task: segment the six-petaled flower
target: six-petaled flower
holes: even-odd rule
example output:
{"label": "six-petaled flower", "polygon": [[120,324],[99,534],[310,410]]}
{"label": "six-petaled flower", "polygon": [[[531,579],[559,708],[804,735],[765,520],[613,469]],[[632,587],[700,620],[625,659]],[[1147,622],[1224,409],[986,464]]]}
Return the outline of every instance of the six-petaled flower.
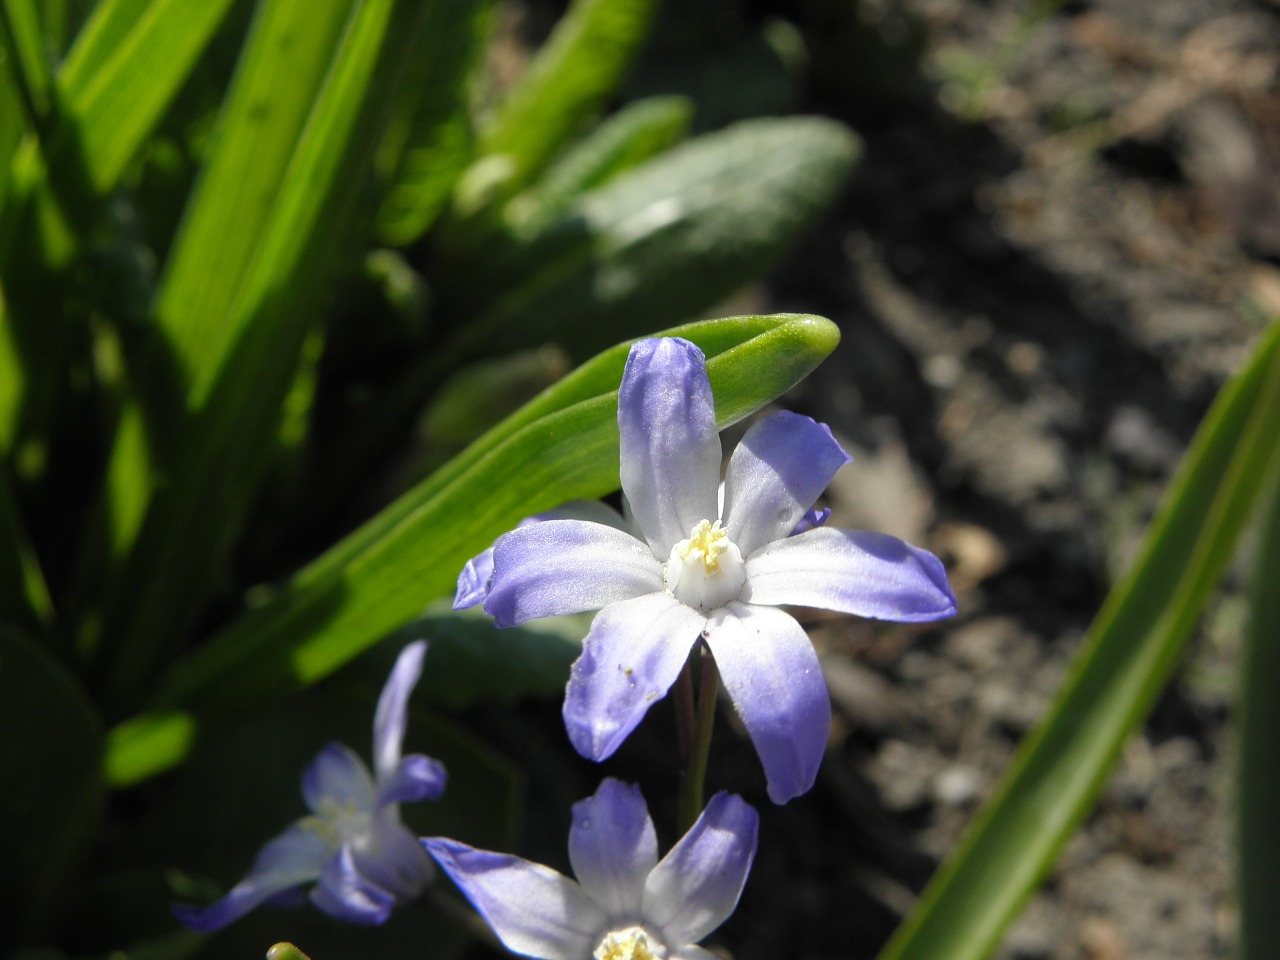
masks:
{"label": "six-petaled flower", "polygon": [[309,895],[315,905],[332,916],[355,923],[382,923],[395,905],[415,899],[433,876],[433,867],[414,835],[400,822],[399,803],[438,799],[446,784],[446,772],[438,762],[422,754],[401,755],[408,698],[421,673],[426,644],[419,640],[402,651],[380,696],[374,720],[374,775],[353,751],[337,742],[326,746],[302,774],[302,793],[312,814],[296,822],[262,848],[249,874],[220,900],[204,908],[176,904],[173,912],[186,924],[203,932],[219,929],[266,901],[294,896],[307,882],[318,881]]}
{"label": "six-petaled flower", "polygon": [[723,923],[735,908],[755,854],[758,824],[757,812],[738,797],[723,792],[714,796],[692,828],[659,863],[655,831],[642,796],[636,788],[608,778],[593,796],[574,805],[568,855],[578,882],[551,869],[517,857],[481,850],[441,837],[422,842],[510,951],[544,960],[711,960],[713,955],[695,944]]}
{"label": "six-petaled flower", "polygon": [[610,756],[675,681],[698,638],[706,642],[728,693],[762,760],[771,799],[781,804],[812,787],[828,735],[830,707],[817,654],[802,627],[777,604],[817,607],[883,620],[926,622],[952,615],[957,607],[942,565],[931,553],[883,533],[825,528],[810,508],[838,469],[851,460],[825,425],[794,413],[777,411],[749,428],[726,467],[722,509],[717,496],[722,454],[704,356],[696,346],[677,337],[641,340],[632,347],[618,392],[621,484],[638,536],[610,524],[578,519],[550,519],[523,526],[499,538],[492,549],[491,572],[484,554],[463,575],[456,607],[478,602],[502,627],[552,615],[599,609],[568,682],[563,713],[570,739],[580,754],[599,761]]}

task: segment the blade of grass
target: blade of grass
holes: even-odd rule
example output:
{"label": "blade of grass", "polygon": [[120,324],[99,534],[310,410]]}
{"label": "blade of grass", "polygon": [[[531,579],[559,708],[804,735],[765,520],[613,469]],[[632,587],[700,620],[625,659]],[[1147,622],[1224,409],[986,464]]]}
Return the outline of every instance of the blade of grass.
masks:
{"label": "blade of grass", "polygon": [[31,548],[14,501],[6,469],[0,465],[0,623],[12,624],[25,630],[33,636],[40,636],[52,617],[52,606],[40,567]]}
{"label": "blade of grass", "polygon": [[514,90],[481,133],[477,156],[503,159],[510,167],[504,186],[508,195],[523,187],[539,174],[584,122],[602,107],[606,98],[616,88],[644,38],[657,5],[655,0],[575,0]]}
{"label": "blade of grass", "polygon": [[[73,49],[68,77],[63,94],[67,116],[54,141],[50,152],[73,151],[92,189],[100,196],[108,194],[173,99],[235,0],[153,0],[92,70],[77,66],[79,58]],[[86,45],[96,34],[86,34]]]}
{"label": "blade of grass", "polygon": [[294,378],[305,334],[323,300],[331,260],[372,198],[368,195],[375,156],[402,81],[428,19],[428,5],[416,0],[365,0],[357,5],[298,143],[262,241],[227,322],[244,331],[224,359],[177,451],[168,485],[161,490],[149,510],[106,619],[104,636],[122,639],[108,673],[106,695],[117,707],[137,702],[137,689],[149,677],[161,649],[181,642],[223,564],[270,457],[283,403]]}
{"label": "blade of grass", "polygon": [[53,102],[53,76],[49,61],[49,55],[37,10],[32,0],[3,0],[0,4],[0,36],[3,40],[3,50],[11,59],[11,68],[32,128],[41,131],[45,130]]}
{"label": "blade of grass", "polygon": [[[227,716],[320,680],[451,590],[465,561],[524,516],[567,500],[598,497],[618,487],[616,391],[629,344],[621,344],[594,359],[484,436],[460,456],[302,571],[268,603],[250,613],[172,671],[150,711],[113,731],[108,766],[117,785],[137,781],[181,761],[190,740],[180,735],[210,717]],[[816,317],[784,315],[703,322],[668,331],[691,339],[705,349],[721,425],[741,419],[801,379],[834,348],[839,333],[832,323]]]}
{"label": "blade of grass", "polygon": [[881,954],[881,960],[980,960],[994,952],[1003,933],[1050,868],[1058,852],[1091,807],[1126,738],[1151,708],[1218,582],[1265,479],[1280,460],[1274,429],[1280,418],[1280,323],[1263,336],[1243,371],[1226,385],[1197,433],[1149,531],[1133,570],[1112,590],[1086,638],[1069,677],[1048,713],[1019,749],[1015,761],[909,917]]}
{"label": "blade of grass", "polygon": [[1271,960],[1280,954],[1280,913],[1275,910],[1275,891],[1280,888],[1280,834],[1275,817],[1280,806],[1280,700],[1275,693],[1280,689],[1280,470],[1271,475],[1267,500],[1260,525],[1249,598],[1249,618],[1240,668],[1237,842],[1237,891],[1240,915],[1238,960]]}

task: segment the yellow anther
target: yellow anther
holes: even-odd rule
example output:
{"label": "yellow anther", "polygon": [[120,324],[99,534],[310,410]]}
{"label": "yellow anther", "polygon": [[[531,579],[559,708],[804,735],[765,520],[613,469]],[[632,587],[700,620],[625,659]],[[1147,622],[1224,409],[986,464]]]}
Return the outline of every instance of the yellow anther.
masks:
{"label": "yellow anther", "polygon": [[711,522],[705,519],[699,522],[692,530],[689,539],[679,542],[677,549],[684,560],[701,559],[707,574],[715,574],[719,569],[721,556],[729,546],[730,542],[727,532],[722,529],[720,521]]}
{"label": "yellow anther", "polygon": [[642,928],[634,927],[607,933],[593,954],[594,960],[663,960],[666,956],[666,951],[658,944],[652,941]]}

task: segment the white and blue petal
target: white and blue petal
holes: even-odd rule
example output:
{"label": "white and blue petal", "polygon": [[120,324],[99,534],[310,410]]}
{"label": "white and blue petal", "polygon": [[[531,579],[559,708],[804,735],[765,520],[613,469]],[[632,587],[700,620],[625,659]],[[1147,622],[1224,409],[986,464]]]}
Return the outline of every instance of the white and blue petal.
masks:
{"label": "white and blue petal", "polygon": [[406,726],[408,698],[420,678],[428,644],[420,640],[409,644],[401,651],[380,695],[375,712],[373,740],[374,772],[379,784],[397,771]]}
{"label": "white and blue petal", "polygon": [[202,932],[218,930],[285,891],[297,888],[318,878],[334,851],[316,831],[295,824],[268,843],[259,853],[249,874],[218,901],[204,908],[181,904],[173,906],[174,915],[187,926]]}
{"label": "white and blue petal", "polygon": [[309,808],[317,814],[323,814],[328,806],[345,807],[349,805],[360,811],[370,811],[375,807],[376,789],[368,768],[354,751],[342,744],[335,742],[327,745],[304,771],[302,778],[302,794]]}
{"label": "white and blue petal", "polygon": [[674,947],[695,943],[721,925],[732,913],[740,897],[756,851],[759,816],[754,809],[737,796],[722,792],[715,795],[694,825],[649,875],[644,891],[643,916],[645,921],[661,929],[666,943]]}
{"label": "white and blue petal", "polygon": [[439,761],[422,754],[412,754],[402,758],[390,776],[380,782],[377,805],[416,802],[439,799],[447,784],[447,771]]}
{"label": "white and blue petal", "polygon": [[575,875],[582,886],[610,917],[638,916],[647,877],[657,863],[657,838],[645,802],[638,788],[612,779],[605,779],[594,795],[575,804],[569,841],[569,856]]}
{"label": "white and blue petal", "polygon": [[888,535],[875,532],[820,528],[774,542],[746,557],[750,603],[771,605],[784,604],[822,608],[877,619],[907,622],[933,621],[956,613],[956,602],[941,562],[933,554]]}
{"label": "white and blue petal", "polygon": [[662,565],[640,540],[623,531],[602,524],[573,520],[552,520],[523,527],[502,536],[494,546],[494,574],[484,607],[499,627],[512,626],[532,619],[598,609],[614,602],[662,590]]}
{"label": "white and blue petal", "polygon": [[764,766],[770,798],[779,805],[810,790],[823,757],[830,724],[830,702],[818,658],[805,631],[788,613],[772,608],[734,602],[712,613],[704,636],[718,667],[723,685],[740,717]]}
{"label": "white and blue petal", "polygon": [[393,894],[374,883],[358,869],[352,850],[345,843],[338,853],[327,862],[318,882],[310,895],[312,902],[325,913],[343,921],[361,924],[381,924],[388,918],[395,901]]}
{"label": "white and blue petal", "polygon": [[604,911],[578,884],[547,867],[512,856],[485,851],[445,838],[426,838],[422,843],[511,952],[545,960],[580,960],[590,956],[608,924]]}
{"label": "white and blue petal", "polygon": [[790,411],[778,411],[756,422],[746,433],[732,454],[726,472],[723,520],[730,537],[746,557],[768,543],[791,533],[840,468],[851,461],[826,425]]}
{"label": "white and blue petal", "polygon": [[394,811],[388,809],[379,812],[375,817],[367,834],[352,841],[350,845],[356,867],[362,875],[375,885],[391,894],[401,903],[414,899],[434,876],[434,868],[430,859],[421,846],[417,837],[402,824]]}
{"label": "white and blue petal", "polygon": [[452,605],[454,610],[463,610],[482,604],[487,596],[493,572],[493,547],[490,546],[466,563],[459,575],[454,600]]}
{"label": "white and blue petal", "polygon": [[663,697],[675,681],[707,617],[666,594],[658,592],[611,604],[598,613],[584,642],[583,651],[571,670],[562,712],[571,742],[581,755],[600,762],[612,754],[638,724],[651,705]]}
{"label": "white and blue petal", "polygon": [[711,390],[702,353],[693,343],[677,338],[656,338],[635,342],[630,351],[619,390],[618,409],[621,485],[635,520],[655,555],[664,560],[674,544],[687,536],[698,521],[717,518],[717,494],[722,455]]}
{"label": "white and blue petal", "polygon": [[[461,610],[482,604],[487,596],[493,573],[493,547],[490,546],[466,563],[458,579],[453,609]],[[517,525],[517,529],[539,522],[555,519],[574,519],[591,521],[624,530],[630,529],[627,520],[613,508],[598,501],[572,501],[554,509],[524,518]]]}

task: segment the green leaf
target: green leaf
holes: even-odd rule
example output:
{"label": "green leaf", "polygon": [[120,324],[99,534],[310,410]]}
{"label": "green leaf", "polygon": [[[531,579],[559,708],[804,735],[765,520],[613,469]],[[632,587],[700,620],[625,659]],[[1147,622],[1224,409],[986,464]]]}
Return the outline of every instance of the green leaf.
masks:
{"label": "green leaf", "polygon": [[[573,499],[596,499],[619,485],[616,392],[629,346],[625,342],[601,354],[500,424],[432,476],[301,571],[275,597],[240,620],[175,669],[162,688],[152,713],[170,715],[173,723],[236,712],[318,681],[452,590],[464,562],[523,517]],[[839,331],[825,319],[799,314],[708,321],[667,331],[693,340],[706,352],[719,422],[724,426],[745,417],[802,379],[835,347]],[[156,769],[147,770],[148,737],[160,733],[166,722],[135,719],[112,733],[110,765],[118,753],[135,760],[128,771],[138,779],[181,757],[155,752]]]}
{"label": "green leaf", "polygon": [[1015,761],[909,917],[882,953],[882,960],[980,960],[995,951],[1002,934],[1049,869],[1059,851],[1091,807],[1126,738],[1148,712],[1177,661],[1227,563],[1266,478],[1280,468],[1280,448],[1275,441],[1275,426],[1280,420],[1280,323],[1264,335],[1242,372],[1226,385],[1197,433],[1150,529],[1132,572],[1111,591],[1051,709],[1019,749]]}
{"label": "green leaf", "polygon": [[29,542],[13,497],[5,467],[0,464],[0,624],[14,624],[37,635],[52,618],[52,606],[40,567]]}
{"label": "green leaf", "polygon": [[491,164],[497,159],[504,166],[504,186],[509,194],[521,188],[539,174],[582,125],[600,110],[609,94],[617,87],[646,34],[657,4],[655,0],[575,0],[518,84],[482,132],[478,152],[482,163]]}
{"label": "green leaf", "polygon": [[1280,699],[1275,693],[1280,689],[1280,566],[1280,472],[1273,472],[1267,487],[1267,501],[1263,508],[1249,596],[1249,617],[1240,669],[1237,848],[1238,852],[1237,892],[1240,914],[1238,960],[1270,960],[1280,954],[1280,914],[1275,909],[1275,891],[1280,888],[1280,835],[1276,815],[1280,805]]}
{"label": "green leaf", "polygon": [[445,311],[474,316],[451,344],[454,355],[467,356],[499,341],[506,350],[555,339],[581,359],[613,340],[673,319],[696,315],[763,273],[835,194],[858,154],[858,141],[846,127],[817,117],[747,121],[721,132],[697,138],[579,198],[558,222],[528,243],[511,244],[470,265],[450,264],[451,275],[435,277]]}
{"label": "green leaf", "polygon": [[[135,3],[108,4],[89,24],[70,52],[64,77],[60,78],[66,113],[50,148],[51,155],[67,153],[66,162],[76,165],[100,198],[109,193],[180,89],[225,16],[233,0],[153,0],[139,16]],[[59,160],[51,159],[50,168],[57,171]]]}
{"label": "green leaf", "polygon": [[374,158],[399,87],[416,52],[430,7],[414,0],[367,0],[358,5],[341,38],[294,149],[252,261],[224,322],[242,334],[232,343],[220,344],[211,372],[194,378],[190,402],[196,409],[182,434],[166,485],[152,502],[105,619],[104,638],[120,638],[109,669],[106,696],[118,704],[134,699],[164,644],[179,643],[221,568],[268,462],[283,404],[294,379],[306,331],[323,304],[333,255],[350,237],[360,213],[368,208]]}
{"label": "green leaf", "polygon": [[102,774],[103,737],[99,718],[75,680],[46,651],[15,630],[0,626],[0,704],[4,704],[5,726],[0,745],[0,830],[5,838],[5,854],[0,860],[0,894],[9,917],[22,918],[23,928],[4,932],[32,939],[52,933],[55,903],[65,892],[72,873],[96,832],[105,796]]}
{"label": "green leaf", "polygon": [[406,245],[423,235],[446,206],[457,181],[472,159],[474,147],[468,101],[467,81],[481,53],[491,10],[489,0],[455,0],[430,5],[435,22],[425,34],[424,49],[419,52],[417,75],[406,85],[408,94],[392,124],[385,151],[396,161],[389,175],[390,185],[378,214],[377,234],[385,244]]}
{"label": "green leaf", "polygon": [[674,96],[650,97],[633,103],[609,118],[564,154],[528,192],[513,202],[510,215],[525,232],[533,225],[545,227],[552,218],[563,213],[572,201],[588,191],[599,188],[620,174],[644,163],[671,147],[686,135],[693,113],[693,105],[687,98]]}
{"label": "green leaf", "polygon": [[32,0],[4,0],[0,5],[0,35],[3,39],[3,51],[12,61],[11,68],[32,127],[36,129],[44,129],[53,105],[53,76],[49,61],[49,55],[38,12]]}

